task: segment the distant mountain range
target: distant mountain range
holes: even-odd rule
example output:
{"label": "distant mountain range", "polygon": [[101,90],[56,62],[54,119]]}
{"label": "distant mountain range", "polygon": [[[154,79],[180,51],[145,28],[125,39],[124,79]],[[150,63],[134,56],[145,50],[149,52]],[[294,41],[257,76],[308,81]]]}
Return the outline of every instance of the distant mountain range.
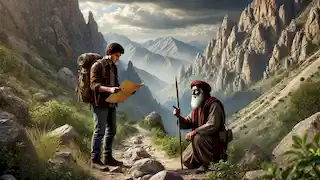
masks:
{"label": "distant mountain range", "polygon": [[160,38],[155,40],[151,40],[146,42],[142,44],[132,41],[128,37],[113,33],[109,33],[104,35],[105,38],[108,44],[113,42],[117,42],[121,44],[125,49],[125,53],[120,59],[127,64],[130,60],[134,63],[136,68],[142,69],[151,74],[155,76],[162,81],[172,83],[175,75],[178,75],[178,70],[183,64],[186,68],[195,61],[197,53],[201,51],[197,48],[181,41],[175,39],[171,37]]}
{"label": "distant mountain range", "polygon": [[166,56],[174,58],[179,59],[193,63],[196,58],[197,54],[202,52],[201,50],[196,47],[178,40],[171,37],[162,37],[164,38],[159,38],[155,40],[150,40],[144,43],[142,46],[152,52],[166,57]]}

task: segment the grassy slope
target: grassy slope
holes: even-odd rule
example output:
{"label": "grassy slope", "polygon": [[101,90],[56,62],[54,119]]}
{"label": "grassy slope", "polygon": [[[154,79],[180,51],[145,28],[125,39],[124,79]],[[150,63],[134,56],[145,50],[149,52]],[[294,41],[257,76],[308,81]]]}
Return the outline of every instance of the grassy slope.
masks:
{"label": "grassy slope", "polygon": [[[15,46],[0,45],[0,86],[11,86],[18,96],[28,102],[31,116],[34,127],[28,128],[28,134],[36,149],[37,153],[43,164],[42,171],[36,172],[34,177],[41,177],[54,178],[59,177],[69,179],[79,179],[88,177],[88,172],[82,170],[77,163],[73,165],[65,168],[60,171],[49,171],[46,164],[47,160],[55,153],[56,149],[67,149],[71,151],[79,164],[87,164],[90,156],[90,148],[93,125],[92,113],[89,110],[89,106],[85,104],[81,104],[76,101],[74,90],[62,82],[58,81],[53,72],[55,72],[64,65],[61,63],[53,63],[61,61],[54,55],[47,54],[43,52],[39,54],[46,54],[46,56],[40,56],[28,48],[28,54],[19,51],[19,47]],[[65,124],[72,125],[81,137],[68,147],[61,147],[57,139],[48,137],[47,132]],[[119,122],[117,127],[118,131],[115,144],[121,142],[128,134],[136,132],[136,129],[131,126],[131,123],[123,113],[119,112],[118,115]],[[52,91],[54,100],[45,103],[36,101],[33,95],[41,89]],[[8,156],[0,162],[5,164],[10,161]],[[72,172],[70,177],[64,177],[68,172]],[[11,173],[13,167],[8,167],[7,171]],[[41,58],[42,62],[35,61],[36,58]],[[22,169],[27,167],[19,167]]]}

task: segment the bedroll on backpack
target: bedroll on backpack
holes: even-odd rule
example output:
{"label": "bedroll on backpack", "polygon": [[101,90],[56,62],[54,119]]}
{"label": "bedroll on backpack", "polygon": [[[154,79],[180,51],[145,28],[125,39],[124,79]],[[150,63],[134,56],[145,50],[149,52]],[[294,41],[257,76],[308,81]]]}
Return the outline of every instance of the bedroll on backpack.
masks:
{"label": "bedroll on backpack", "polygon": [[81,101],[85,103],[90,103],[94,102],[94,99],[93,92],[90,87],[90,71],[93,64],[98,60],[103,58],[104,57],[96,53],[84,53],[79,56],[77,60],[77,63],[79,67],[78,74],[78,81],[77,86],[75,90],[78,97],[78,101]]}

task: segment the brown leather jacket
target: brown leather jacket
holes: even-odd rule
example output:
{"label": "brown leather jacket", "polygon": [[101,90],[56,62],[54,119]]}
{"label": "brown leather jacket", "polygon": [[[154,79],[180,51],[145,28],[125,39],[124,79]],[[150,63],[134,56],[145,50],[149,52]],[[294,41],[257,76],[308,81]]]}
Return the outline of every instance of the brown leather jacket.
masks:
{"label": "brown leather jacket", "polygon": [[97,62],[93,64],[91,68],[90,79],[90,85],[91,89],[94,93],[94,99],[95,99],[92,105],[94,106],[101,107],[113,107],[117,106],[117,104],[111,103],[109,103],[105,101],[111,93],[103,92],[99,92],[99,88],[101,85],[109,87],[119,87],[118,70],[116,65],[106,56],[101,60],[98,60]]}

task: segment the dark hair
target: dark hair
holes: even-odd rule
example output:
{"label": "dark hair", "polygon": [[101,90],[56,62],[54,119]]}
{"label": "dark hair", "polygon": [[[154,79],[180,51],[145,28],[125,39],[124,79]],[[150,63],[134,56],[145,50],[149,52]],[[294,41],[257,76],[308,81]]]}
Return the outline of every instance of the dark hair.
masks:
{"label": "dark hair", "polygon": [[124,54],[124,49],[120,44],[116,43],[112,43],[108,45],[106,49],[106,55],[113,55],[111,54],[117,53]]}

